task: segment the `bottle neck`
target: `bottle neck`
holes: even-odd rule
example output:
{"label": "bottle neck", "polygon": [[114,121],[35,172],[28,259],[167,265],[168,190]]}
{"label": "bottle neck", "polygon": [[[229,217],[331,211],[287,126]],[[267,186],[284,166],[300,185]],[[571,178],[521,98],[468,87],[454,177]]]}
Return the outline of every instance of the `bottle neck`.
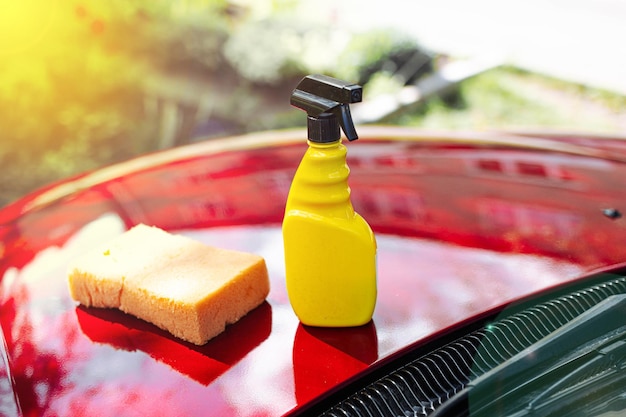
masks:
{"label": "bottle neck", "polygon": [[307,142],[309,149],[314,148],[312,149],[325,150],[330,150],[342,148],[344,149],[344,158],[347,150],[340,140],[329,142],[322,142],[322,143],[314,141],[308,139]]}
{"label": "bottle neck", "polygon": [[294,178],[288,198],[287,209],[299,209],[318,213],[328,216],[349,218],[354,216],[354,211],[350,199],[350,189],[348,185],[348,179],[350,171],[346,163],[347,148],[339,141],[324,143],[319,143],[308,141],[309,146]]}

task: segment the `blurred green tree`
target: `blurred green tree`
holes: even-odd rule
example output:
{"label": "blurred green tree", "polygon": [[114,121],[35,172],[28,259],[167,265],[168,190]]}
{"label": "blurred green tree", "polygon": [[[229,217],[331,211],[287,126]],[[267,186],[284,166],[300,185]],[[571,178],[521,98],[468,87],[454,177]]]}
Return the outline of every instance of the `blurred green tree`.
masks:
{"label": "blurred green tree", "polygon": [[214,69],[221,65],[219,54],[229,25],[236,24],[238,11],[225,0],[210,1],[190,0],[179,2],[160,0],[144,3],[120,1],[89,1],[71,2],[32,0],[21,2],[4,2],[0,7],[0,138],[0,163],[4,174],[0,180],[0,204],[6,203],[20,194],[41,184],[67,175],[131,157],[159,147],[158,137],[160,109],[154,111],[146,91],[146,79],[164,73],[197,73]]}
{"label": "blurred green tree", "polygon": [[298,10],[300,2],[293,0],[238,1],[224,0],[154,0],[150,2],[119,0],[25,0],[0,3],[0,167],[0,207],[46,183],[152,151],[186,143],[196,137],[207,137],[302,124],[301,114],[288,106],[289,93],[305,73],[318,72],[351,79],[361,75],[355,68],[371,63],[404,40],[381,34],[350,44],[350,35],[318,16],[317,20]]}

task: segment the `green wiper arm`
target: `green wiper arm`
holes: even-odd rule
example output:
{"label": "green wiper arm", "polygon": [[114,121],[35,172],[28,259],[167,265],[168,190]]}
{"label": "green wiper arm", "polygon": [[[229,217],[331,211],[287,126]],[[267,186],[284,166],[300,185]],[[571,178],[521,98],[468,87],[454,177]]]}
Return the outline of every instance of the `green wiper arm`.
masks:
{"label": "green wiper arm", "polygon": [[[444,403],[430,417],[468,416],[470,406],[473,413],[514,393],[527,393],[540,384],[547,387],[543,393],[529,400],[528,406],[537,406],[550,394],[598,362],[607,360],[606,353],[613,349],[617,349],[617,353],[623,354],[626,348],[618,341],[626,336],[626,293],[609,297],[579,316],[498,366],[472,381],[467,386]],[[546,376],[556,382],[546,384]]]}

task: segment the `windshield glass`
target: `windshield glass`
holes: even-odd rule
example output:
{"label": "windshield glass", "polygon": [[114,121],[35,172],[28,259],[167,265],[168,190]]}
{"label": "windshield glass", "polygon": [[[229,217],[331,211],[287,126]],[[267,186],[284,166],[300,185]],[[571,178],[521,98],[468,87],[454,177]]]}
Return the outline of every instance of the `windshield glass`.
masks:
{"label": "windshield glass", "polygon": [[[475,417],[498,415],[514,416],[593,415],[623,408],[623,403],[619,395],[623,390],[624,355],[626,351],[624,310],[626,306],[626,295],[621,294],[608,297],[592,308],[579,315],[569,322],[488,372],[475,379],[433,413],[433,417],[448,417],[468,414]],[[488,331],[477,352],[477,356],[489,356],[496,353],[498,336]]]}

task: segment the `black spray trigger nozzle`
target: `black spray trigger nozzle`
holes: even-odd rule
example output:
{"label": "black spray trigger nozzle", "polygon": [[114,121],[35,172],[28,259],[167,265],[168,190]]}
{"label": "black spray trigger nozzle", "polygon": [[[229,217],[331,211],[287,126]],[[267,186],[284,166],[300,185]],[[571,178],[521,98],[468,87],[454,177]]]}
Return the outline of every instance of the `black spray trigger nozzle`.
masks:
{"label": "black spray trigger nozzle", "polygon": [[[339,129],[334,126],[337,122],[350,141],[359,139],[351,116],[349,104],[360,102],[362,98],[362,87],[358,85],[322,75],[309,75],[301,80],[291,96],[291,105],[307,112],[308,122],[309,140],[316,142],[332,142],[340,139]],[[328,115],[333,115],[330,121]]]}

